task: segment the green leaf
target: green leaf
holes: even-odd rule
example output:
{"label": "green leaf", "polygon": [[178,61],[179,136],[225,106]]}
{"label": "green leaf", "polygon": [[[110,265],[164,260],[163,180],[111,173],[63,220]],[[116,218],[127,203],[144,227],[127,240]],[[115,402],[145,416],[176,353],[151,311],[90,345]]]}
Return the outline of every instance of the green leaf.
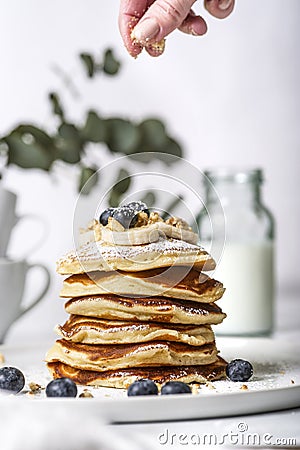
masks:
{"label": "green leaf", "polygon": [[156,198],[155,194],[151,191],[149,191],[142,197],[141,201],[143,202],[149,207],[153,206],[156,202]]}
{"label": "green leaf", "polygon": [[177,157],[182,157],[182,149],[178,142],[176,141],[172,138],[168,137],[164,145],[161,150],[162,154],[158,153],[158,158],[162,161],[168,164],[176,163],[177,161],[175,157],[174,159],[167,157],[169,156],[164,156],[164,153],[168,155],[171,155]]}
{"label": "green leaf", "polygon": [[113,190],[118,193],[120,194],[124,194],[129,188],[131,183],[131,178],[129,172],[125,169],[121,168],[118,175],[117,180],[113,187]]}
{"label": "green leaf", "polygon": [[68,163],[75,164],[79,162],[81,158],[81,153],[83,149],[84,142],[80,134],[80,132],[74,124],[64,123],[58,128],[58,134],[55,141],[58,152],[58,158]]}
{"label": "green leaf", "polygon": [[63,138],[69,140],[80,140],[80,136],[79,131],[75,125],[70,123],[64,122],[59,126],[58,131],[59,135]]}
{"label": "green leaf", "polygon": [[107,125],[105,120],[101,119],[95,111],[89,110],[87,116],[86,121],[84,126],[81,130],[81,135],[85,140],[96,143],[105,141],[107,134]]}
{"label": "green leaf", "polygon": [[131,178],[129,173],[126,169],[122,168],[119,171],[115,184],[113,185],[111,190],[110,193],[109,201],[109,205],[115,207],[119,205],[121,201],[123,195],[129,188],[131,184]]}
{"label": "green leaf", "polygon": [[84,195],[88,195],[91,191],[93,187],[97,184],[98,180],[98,175],[96,170],[92,168],[84,167],[83,166],[81,173],[79,183],[79,192]]}
{"label": "green leaf", "polygon": [[151,118],[147,119],[140,123],[139,128],[141,135],[141,145],[143,150],[150,151],[155,151],[160,150],[167,140],[166,130],[164,124],[158,119]]}
{"label": "green leaf", "polygon": [[111,190],[108,202],[110,207],[118,207],[121,202],[122,195],[119,193],[113,190]]}
{"label": "green leaf", "polygon": [[132,158],[143,163],[148,163],[156,159],[160,160],[168,164],[173,162],[172,158],[163,155],[166,154],[182,157],[182,151],[181,147],[177,141],[167,135],[164,123],[158,119],[150,118],[141,122],[138,128],[141,134],[139,146],[137,148],[137,155],[132,155]]}
{"label": "green leaf", "polygon": [[27,142],[31,140],[32,142],[35,141],[42,145],[46,147],[51,148],[53,147],[53,141],[51,137],[43,130],[33,125],[23,124],[25,125],[19,125],[14,131],[24,138]]}
{"label": "green leaf", "polygon": [[8,156],[8,164],[15,164],[22,168],[37,168],[45,170],[49,170],[56,156],[56,150],[54,142],[50,136],[42,130],[32,125],[21,125],[13,130],[10,134],[3,139],[9,147]]}
{"label": "green leaf", "polygon": [[59,97],[57,93],[52,92],[48,95],[51,105],[53,114],[58,116],[63,122],[64,120],[64,111]]}
{"label": "green leaf", "polygon": [[138,127],[131,122],[120,118],[114,118],[108,119],[106,121],[108,133],[106,143],[108,147],[111,152],[118,152],[126,154],[134,153],[137,149],[140,141],[140,133]]}
{"label": "green leaf", "polygon": [[139,149],[139,152],[136,153],[131,155],[131,159],[132,159],[141,163],[146,164],[147,164],[159,158],[153,153],[151,153],[151,150],[145,150],[143,146],[141,145]]}
{"label": "green leaf", "polygon": [[87,53],[81,53],[79,56],[85,68],[88,77],[91,78],[93,77],[96,71],[96,64],[94,58],[91,54]]}
{"label": "green leaf", "polygon": [[121,63],[116,59],[112,50],[113,49],[107,49],[105,52],[104,56],[103,67],[102,67],[105,74],[110,75],[116,75],[119,71]]}

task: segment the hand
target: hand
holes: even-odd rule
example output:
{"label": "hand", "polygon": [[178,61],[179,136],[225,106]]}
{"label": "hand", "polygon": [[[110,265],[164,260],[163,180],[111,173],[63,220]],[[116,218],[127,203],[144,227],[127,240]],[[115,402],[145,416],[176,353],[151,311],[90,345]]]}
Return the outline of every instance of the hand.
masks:
{"label": "hand", "polygon": [[[121,0],[120,4],[119,23],[120,32],[126,48],[131,56],[136,57],[140,54],[144,47],[151,56],[160,56],[164,50],[163,39],[177,28],[182,32],[196,36],[200,36],[206,33],[207,27],[205,20],[200,16],[196,15],[191,8],[196,0]],[[204,0],[205,8],[214,16],[221,19],[227,17],[233,10],[235,0]]]}

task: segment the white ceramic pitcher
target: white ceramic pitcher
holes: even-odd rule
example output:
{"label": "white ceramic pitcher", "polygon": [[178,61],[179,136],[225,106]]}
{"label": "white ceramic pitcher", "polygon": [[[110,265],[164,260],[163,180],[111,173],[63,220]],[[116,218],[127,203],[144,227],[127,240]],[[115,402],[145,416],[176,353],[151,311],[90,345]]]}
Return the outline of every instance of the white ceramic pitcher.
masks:
{"label": "white ceramic pitcher", "polygon": [[[0,343],[2,343],[9,328],[15,321],[39,302],[44,296],[49,288],[50,280],[50,275],[48,270],[43,264],[29,264],[24,260],[16,261],[12,261],[6,258],[0,258]],[[41,290],[31,301],[28,306],[24,306],[22,303],[26,280],[28,272],[34,268],[38,268],[42,270],[45,275],[44,285]]]}
{"label": "white ceramic pitcher", "polygon": [[30,214],[24,215],[20,217],[16,214],[16,210],[17,196],[12,192],[5,189],[0,185],[0,257],[5,256],[7,251],[13,229],[18,222],[25,220],[33,220],[37,222],[42,226],[44,231],[42,236],[39,240],[39,242],[34,242],[33,247],[36,248],[44,237],[46,233],[46,225],[43,219],[35,215]]}

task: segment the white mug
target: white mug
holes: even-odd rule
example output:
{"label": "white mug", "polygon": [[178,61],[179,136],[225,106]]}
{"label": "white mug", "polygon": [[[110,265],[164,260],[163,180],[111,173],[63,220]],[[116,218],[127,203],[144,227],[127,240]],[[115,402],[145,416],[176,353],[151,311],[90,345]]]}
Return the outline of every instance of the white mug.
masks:
{"label": "white mug", "polygon": [[[2,343],[9,328],[17,319],[32,308],[43,298],[49,287],[50,281],[50,274],[47,268],[41,264],[29,264],[24,260],[14,261],[4,258],[0,258],[0,343]],[[44,285],[40,293],[37,294],[31,301],[29,305],[25,307],[22,302],[27,274],[32,268],[38,268],[42,269],[46,276]]]}
{"label": "white mug", "polygon": [[46,224],[42,219],[35,215],[30,214],[19,217],[16,214],[16,209],[17,197],[14,193],[4,189],[0,185],[0,258],[6,255],[7,250],[10,240],[11,233],[14,227],[19,221],[29,219],[37,221],[43,225],[44,231],[43,235],[40,239],[39,242],[34,245],[35,248],[39,246],[40,243],[43,239],[46,233]]}

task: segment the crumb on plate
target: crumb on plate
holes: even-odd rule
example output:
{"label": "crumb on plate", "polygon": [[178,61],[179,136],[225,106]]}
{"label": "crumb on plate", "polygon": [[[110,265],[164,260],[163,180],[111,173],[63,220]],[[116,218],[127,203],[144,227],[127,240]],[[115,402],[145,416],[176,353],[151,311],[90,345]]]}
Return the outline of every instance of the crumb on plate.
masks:
{"label": "crumb on plate", "polygon": [[94,397],[91,392],[87,389],[84,389],[82,393],[79,396],[79,398],[94,398]]}
{"label": "crumb on plate", "polygon": [[207,382],[206,381],[205,386],[212,390],[216,389],[216,388],[211,382]]}
{"label": "crumb on plate", "polygon": [[40,385],[39,384],[34,382],[30,382],[29,384],[29,388],[30,390],[29,394],[34,394],[39,393],[42,389],[46,389],[44,388]]}
{"label": "crumb on plate", "polygon": [[198,394],[200,387],[200,385],[196,383],[195,383],[191,385],[192,394]]}

